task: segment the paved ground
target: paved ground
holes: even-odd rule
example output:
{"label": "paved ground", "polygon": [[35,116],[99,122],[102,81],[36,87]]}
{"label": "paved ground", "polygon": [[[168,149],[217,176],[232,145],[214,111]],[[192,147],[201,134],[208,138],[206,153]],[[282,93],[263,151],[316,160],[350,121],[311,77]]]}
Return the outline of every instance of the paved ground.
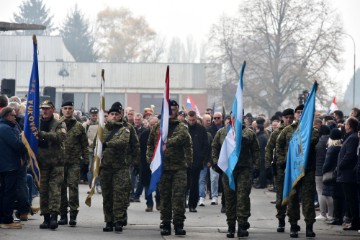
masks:
{"label": "paved ground", "polygon": [[[227,228],[225,215],[220,213],[220,205],[214,206],[209,205],[211,200],[206,199],[206,207],[198,207],[198,213],[193,213],[187,212],[186,217],[185,228],[187,232],[187,236],[175,236],[173,235],[165,237],[160,236],[159,227],[160,219],[159,212],[155,211],[149,213],[144,211],[146,206],[144,200],[140,203],[132,203],[128,212],[129,218],[128,225],[120,235],[113,232],[107,233],[102,232],[102,227],[104,226],[102,208],[102,199],[101,195],[97,194],[93,197],[92,207],[87,207],[84,203],[88,189],[86,185],[80,185],[80,210],[77,227],[73,228],[66,226],[60,226],[56,231],[46,230],[40,230],[39,225],[43,219],[37,214],[30,217],[29,221],[24,223],[23,229],[19,230],[0,229],[0,240],[63,240],[82,239],[86,240],[127,239],[177,239],[181,238],[192,239],[226,239],[226,234]],[[285,233],[276,233],[277,220],[275,217],[275,206],[269,202],[275,198],[275,194],[266,190],[253,189],[251,194],[252,212],[250,219],[251,227],[249,231],[250,235],[247,239],[289,239],[289,227],[287,224]],[[314,229],[317,235],[316,239],[360,239],[360,233],[354,232],[343,232],[341,227],[337,226],[330,226],[322,222],[315,222]],[[302,219],[300,223],[302,231],[299,234],[299,239],[305,239],[305,226]],[[38,199],[35,199],[34,204],[38,204]]]}

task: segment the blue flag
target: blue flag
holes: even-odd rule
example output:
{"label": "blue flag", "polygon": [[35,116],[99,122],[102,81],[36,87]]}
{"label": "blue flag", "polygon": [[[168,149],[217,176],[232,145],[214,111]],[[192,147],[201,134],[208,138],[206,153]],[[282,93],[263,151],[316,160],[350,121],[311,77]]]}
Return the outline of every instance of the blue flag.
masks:
{"label": "blue flag", "polygon": [[309,96],[305,104],[304,109],[302,113],[298,127],[293,134],[290,140],[288,150],[286,164],[285,176],[283,192],[283,205],[287,202],[290,195],[294,193],[296,185],[305,174],[305,171],[307,164],[310,146],[313,128],[313,124],[315,108],[315,99],[317,87],[316,81],[313,86]]}
{"label": "blue flag", "polygon": [[22,135],[22,139],[27,149],[30,159],[30,166],[34,174],[35,182],[38,187],[40,186],[40,173],[37,160],[38,154],[38,140],[39,118],[40,113],[39,108],[40,104],[39,99],[39,75],[38,70],[37,47],[37,42],[35,34],[33,37],[33,44],[34,48],[32,72],[31,72],[29,88],[27,96],[27,102],[25,114],[24,125],[24,131]]}
{"label": "blue flag", "polygon": [[234,170],[239,158],[241,149],[242,133],[243,107],[243,76],[246,64],[245,60],[240,73],[240,77],[232,109],[232,117],[230,122],[228,126],[228,131],[223,143],[221,149],[218,162],[218,165],[224,172],[228,177],[229,181],[229,187],[235,191],[235,184],[233,174],[233,170]]}

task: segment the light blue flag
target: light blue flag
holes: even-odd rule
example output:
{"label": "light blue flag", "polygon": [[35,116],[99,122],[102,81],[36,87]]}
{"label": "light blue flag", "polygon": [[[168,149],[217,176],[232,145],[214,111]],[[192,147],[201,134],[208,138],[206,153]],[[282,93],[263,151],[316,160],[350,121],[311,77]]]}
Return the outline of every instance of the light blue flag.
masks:
{"label": "light blue flag", "polygon": [[315,99],[317,87],[317,82],[315,82],[313,86],[309,96],[305,104],[304,109],[301,116],[299,125],[293,134],[290,140],[288,149],[286,165],[284,185],[283,192],[283,205],[288,201],[289,196],[295,193],[295,186],[305,174],[305,171],[307,164],[310,146],[313,128],[313,124],[315,108]]}
{"label": "light blue flag", "polygon": [[233,171],[238,161],[240,154],[241,149],[242,133],[243,107],[243,76],[246,64],[244,60],[240,74],[239,84],[238,85],[234,102],[232,108],[232,121],[230,121],[227,134],[222,145],[219,157],[218,164],[219,168],[223,170],[226,174],[228,176],[230,188],[235,191],[235,184],[233,175]]}
{"label": "light blue flag", "polygon": [[33,63],[28,92],[24,123],[24,130],[22,136],[22,140],[27,149],[30,159],[30,167],[34,175],[34,179],[37,186],[40,187],[40,172],[37,160],[38,154],[38,139],[39,119],[40,113],[39,109],[40,105],[39,98],[39,78],[37,52],[37,42],[35,34],[33,37],[33,44],[34,48],[33,57]]}

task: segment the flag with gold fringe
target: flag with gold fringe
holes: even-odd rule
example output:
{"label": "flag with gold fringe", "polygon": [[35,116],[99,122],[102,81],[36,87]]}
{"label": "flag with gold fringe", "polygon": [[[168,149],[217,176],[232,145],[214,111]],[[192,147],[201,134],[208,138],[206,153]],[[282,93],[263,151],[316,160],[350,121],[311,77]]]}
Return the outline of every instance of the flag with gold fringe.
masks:
{"label": "flag with gold fringe", "polygon": [[312,89],[306,102],[299,123],[298,127],[292,135],[290,139],[287,156],[285,174],[284,184],[283,191],[283,200],[282,204],[286,204],[290,196],[296,192],[295,187],[305,174],[309,154],[312,135],[313,128],[313,124],[315,108],[315,99],[317,87],[317,81],[313,85]]}
{"label": "flag with gold fringe", "polygon": [[40,172],[37,159],[38,157],[38,144],[39,122],[40,112],[39,108],[40,104],[39,95],[39,79],[38,62],[37,53],[38,55],[37,46],[37,40],[35,35],[33,35],[33,61],[32,70],[30,78],[30,82],[27,97],[27,103],[25,113],[24,126],[24,130],[22,134],[22,140],[27,150],[30,160],[29,158],[30,167],[33,173],[35,182],[38,188],[40,187]]}
{"label": "flag with gold fringe", "polygon": [[104,69],[102,69],[101,80],[100,104],[99,119],[99,124],[97,132],[96,145],[94,153],[94,157],[91,166],[91,170],[93,174],[93,176],[90,184],[91,188],[90,192],[87,197],[85,201],[86,205],[91,206],[91,199],[95,191],[96,184],[96,180],[99,175],[99,169],[102,157],[103,143],[104,142],[103,135],[105,124],[104,118],[105,100],[104,94],[105,90],[105,86]]}

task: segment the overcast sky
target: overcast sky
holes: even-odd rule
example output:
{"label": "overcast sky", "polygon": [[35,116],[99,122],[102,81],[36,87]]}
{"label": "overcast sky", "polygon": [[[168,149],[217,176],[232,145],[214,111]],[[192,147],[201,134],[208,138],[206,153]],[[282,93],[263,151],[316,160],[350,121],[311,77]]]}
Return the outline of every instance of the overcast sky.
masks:
{"label": "overcast sky", "polygon": [[[64,19],[68,11],[77,3],[79,7],[86,17],[93,22],[95,21],[97,12],[107,7],[111,7],[118,8],[122,6],[130,9],[136,16],[141,15],[145,17],[151,27],[160,34],[164,36],[169,40],[175,36],[185,39],[190,34],[200,43],[205,40],[209,29],[212,24],[217,22],[218,18],[224,13],[230,15],[234,15],[237,10],[241,0],[140,0],[98,0],[94,1],[90,0],[42,0],[46,5],[54,16],[54,20],[55,26],[58,26]],[[358,25],[360,22],[360,0],[330,0],[330,2],[339,12],[343,19],[345,32],[353,36],[357,48],[356,55],[357,59],[356,68],[360,67],[360,29]],[[343,68],[340,72],[336,70],[332,71],[335,79],[343,85],[347,84],[353,73],[353,53],[354,55],[353,42],[347,36],[344,40],[345,52],[343,57],[346,61]],[[22,0],[0,0],[0,21],[8,21],[12,20],[14,12],[17,12]],[[360,84],[360,78],[356,82]]]}

